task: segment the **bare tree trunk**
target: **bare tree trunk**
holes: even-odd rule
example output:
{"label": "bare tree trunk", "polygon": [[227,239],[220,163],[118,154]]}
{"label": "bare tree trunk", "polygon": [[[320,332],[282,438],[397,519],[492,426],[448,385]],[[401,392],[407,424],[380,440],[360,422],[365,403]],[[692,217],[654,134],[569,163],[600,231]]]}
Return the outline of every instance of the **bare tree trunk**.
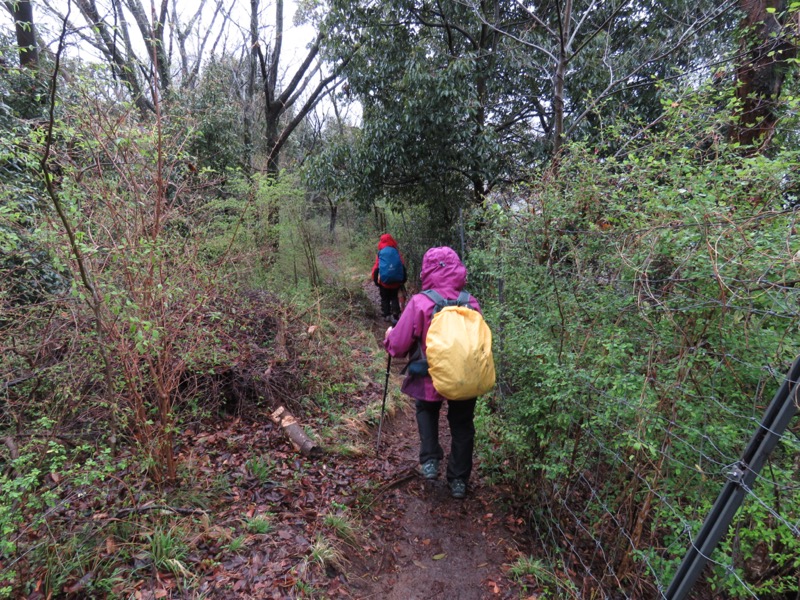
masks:
{"label": "bare tree trunk", "polygon": [[[489,25],[490,16],[488,11],[492,10],[491,20],[496,23],[500,20],[499,1],[491,3],[486,0],[481,0],[480,7],[481,14],[487,15],[482,25],[478,44],[480,61],[476,79],[476,87],[478,106],[474,120],[476,137],[482,135],[486,127],[486,109],[489,101],[487,75],[493,68],[499,35],[495,27]],[[479,175],[483,170],[482,165],[476,164],[473,173],[479,173],[471,177],[473,188],[473,201],[479,205],[483,203],[487,192],[487,182]],[[448,25],[448,39],[452,33]],[[447,44],[452,48],[452,41]]]}
{"label": "bare tree trunk", "polygon": [[[115,73],[127,86],[135,104],[142,114],[146,114],[154,110],[152,103],[144,96],[141,84],[137,75],[137,66],[130,52],[131,45],[124,22],[120,23],[119,28],[125,41],[127,56],[122,53],[117,45],[118,33],[110,31],[106,24],[101,18],[94,0],[75,0],[84,17],[93,29],[97,38],[96,46],[105,56]],[[119,8],[115,5],[115,11]]]}
{"label": "bare tree trunk", "polygon": [[334,235],[337,222],[338,208],[338,203],[334,201],[328,196],[329,212],[329,233]]}
{"label": "bare tree trunk", "polygon": [[14,19],[20,64],[23,67],[34,69],[38,67],[39,57],[39,53],[36,38],[33,16],[33,8],[30,0],[6,0],[5,5],[12,15]]}
{"label": "bare tree trunk", "polygon": [[127,0],[128,7],[133,15],[142,36],[148,46],[148,55],[154,66],[160,80],[158,86],[163,96],[168,96],[171,89],[170,62],[166,52],[164,41],[164,24],[167,17],[168,0],[162,0],[159,14],[152,14],[152,25],[147,17],[140,0]]}
{"label": "bare tree trunk", "polygon": [[[299,102],[319,66],[314,66],[324,34],[319,33],[303,61],[296,69],[288,82],[279,82],[279,77],[284,29],[284,0],[275,0],[275,37],[273,46],[264,52],[258,40],[258,12],[259,0],[251,0],[251,22],[250,35],[251,51],[259,58],[264,98],[264,139],[268,153],[266,171],[270,177],[277,177],[280,165],[280,152],[291,134],[322,98],[336,87],[339,74],[350,59],[345,59],[328,75],[320,78],[314,89],[306,93],[302,104],[285,125],[280,121],[287,112]],[[266,254],[276,257],[279,244],[277,231],[280,215],[278,202],[268,208],[268,229]],[[255,76],[251,71],[251,82]]]}
{"label": "bare tree trunk", "polygon": [[258,69],[259,53],[258,22],[259,0],[251,0],[250,5],[251,9],[250,22],[250,41],[248,69],[248,78],[243,106],[243,141],[247,155],[243,164],[248,175],[252,172],[254,148],[253,149],[254,108],[255,86]]}
{"label": "bare tree trunk", "polygon": [[[742,24],[743,30],[754,33],[744,36],[742,52],[745,61],[738,67],[736,72],[738,83],[736,94],[741,104],[739,120],[732,128],[732,139],[746,146],[751,146],[755,152],[763,150],[770,143],[778,119],[777,108],[782,85],[789,68],[790,62],[797,54],[797,48],[793,39],[796,35],[797,23],[793,23],[795,32],[786,31],[790,25],[780,20],[785,18],[786,0],[739,0],[740,8],[745,14]],[[795,12],[793,18],[798,19]]]}
{"label": "bare tree trunk", "polygon": [[569,58],[569,52],[571,29],[572,0],[566,0],[563,15],[559,15],[559,52],[554,79],[553,116],[553,155],[557,156],[563,143],[564,125],[564,113],[565,109],[564,94],[566,69]]}
{"label": "bare tree trunk", "polygon": [[[202,58],[207,55],[205,49],[210,35],[214,29],[214,25],[222,9],[222,0],[216,0],[214,12],[209,26],[205,28],[205,33],[200,41],[199,46],[193,51],[191,61],[189,52],[187,52],[187,43],[189,38],[202,14],[207,0],[199,0],[195,13],[183,27],[179,21],[178,12],[178,0],[172,0],[172,27],[177,38],[181,69],[180,88],[185,89],[193,88],[202,63]],[[224,28],[220,28],[218,36],[222,35]],[[214,51],[212,46],[211,55]]]}
{"label": "bare tree trunk", "polygon": [[271,150],[277,146],[279,138],[279,121],[286,108],[283,97],[277,97],[278,73],[282,46],[284,21],[283,16],[284,4],[283,0],[276,0],[275,9],[275,41],[272,53],[269,69],[265,77],[265,94],[266,104],[265,109],[266,129],[265,133],[267,146],[270,151],[268,158],[267,171],[270,175],[277,175],[279,167],[278,160],[279,154]]}

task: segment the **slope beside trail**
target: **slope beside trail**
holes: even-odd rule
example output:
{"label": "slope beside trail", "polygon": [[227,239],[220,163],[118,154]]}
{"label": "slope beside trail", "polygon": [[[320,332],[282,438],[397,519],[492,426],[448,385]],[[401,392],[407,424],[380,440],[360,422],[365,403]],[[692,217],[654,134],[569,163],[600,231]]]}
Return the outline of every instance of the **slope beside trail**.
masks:
{"label": "slope beside trail", "polygon": [[[370,534],[374,551],[355,560],[349,574],[353,597],[393,600],[429,600],[440,599],[477,600],[489,598],[536,598],[526,594],[506,574],[507,568],[520,554],[519,522],[503,508],[501,491],[483,481],[477,456],[467,499],[457,500],[451,497],[444,473],[450,443],[445,408],[440,415],[440,439],[445,455],[439,478],[428,482],[418,474],[418,436],[412,400],[403,396],[400,410],[384,425],[379,456],[385,462],[381,471],[386,479],[380,487],[364,524]],[[364,291],[374,302],[377,311],[370,321],[377,343],[381,344],[387,324],[380,320],[378,290],[369,281],[364,284]],[[389,393],[398,396],[403,360],[397,360],[392,366]]]}
{"label": "slope beside trail", "polygon": [[[133,488],[126,480],[141,482],[138,462],[132,453],[119,475],[99,484],[68,483],[62,492],[71,502],[63,502],[48,513],[48,528],[58,528],[65,539],[84,540],[92,530],[100,546],[87,551],[109,563],[77,565],[55,585],[47,563],[19,564],[20,581],[29,582],[27,599],[124,597],[139,600],[202,598],[226,600],[323,598],[333,600],[432,600],[533,599],[534,580],[518,581],[509,575],[509,565],[526,555],[524,524],[511,513],[508,492],[484,481],[478,455],[466,500],[452,499],[443,472],[436,481],[424,481],[418,473],[418,437],[412,401],[399,393],[403,360],[394,361],[380,448],[377,452],[375,406],[381,406],[385,371],[375,374],[376,351],[380,357],[386,324],[380,318],[378,292],[367,277],[341,268],[337,254],[329,250],[319,257],[328,270],[363,282],[363,293],[347,294],[347,309],[335,314],[336,345],[325,344],[314,332],[321,319],[304,311],[285,319],[279,301],[264,290],[248,294],[246,303],[233,305],[241,323],[228,342],[238,348],[243,360],[218,383],[234,405],[232,413],[218,412],[188,421],[176,435],[175,450],[180,472],[177,484],[151,490],[144,481]],[[288,406],[308,429],[325,428],[342,408],[342,421],[318,438],[327,444],[320,457],[303,457],[269,416],[278,405]],[[303,378],[329,378],[316,384],[327,392],[313,401],[301,396],[307,385]],[[445,408],[440,417],[440,436],[446,459],[450,443]],[[49,537],[39,542],[37,530],[30,529],[28,543],[52,544]]]}

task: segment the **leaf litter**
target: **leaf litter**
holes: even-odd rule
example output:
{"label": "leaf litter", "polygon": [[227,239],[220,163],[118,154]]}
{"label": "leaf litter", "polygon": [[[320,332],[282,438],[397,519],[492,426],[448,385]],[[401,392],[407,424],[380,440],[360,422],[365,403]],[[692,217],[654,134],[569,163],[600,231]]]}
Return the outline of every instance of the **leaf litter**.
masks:
{"label": "leaf litter", "polygon": [[[412,404],[399,399],[401,410],[385,422],[380,456],[375,456],[376,417],[357,427],[343,421],[354,440],[348,453],[331,448],[320,459],[308,460],[298,454],[264,412],[249,407],[235,415],[202,419],[181,430],[176,445],[181,479],[171,488],[153,489],[141,475],[132,455],[125,457],[132,466],[96,485],[82,487],[55,474],[50,478],[65,500],[50,511],[47,525],[85,540],[91,560],[77,561],[56,589],[47,590],[50,574],[37,563],[21,560],[15,565],[19,576],[29,582],[27,597],[36,600],[63,593],[72,597],[187,598],[380,598],[385,600],[523,598],[527,590],[507,575],[507,565],[520,556],[524,538],[520,521],[508,513],[506,491],[483,484],[478,463],[466,500],[451,499],[445,480],[424,481],[416,474],[418,443]],[[369,368],[375,364],[385,326],[374,314],[354,313],[338,323],[338,339],[352,341],[349,359]],[[329,408],[340,405],[365,417],[369,406],[380,405],[383,388],[377,379],[346,388],[331,399]],[[30,528],[18,541],[34,548],[51,543],[45,528]],[[301,417],[313,426],[325,422],[308,410]],[[393,370],[392,394],[398,393],[400,365]],[[443,448],[449,446],[444,410],[441,426]],[[301,324],[306,337],[319,332],[315,325]],[[106,578],[99,588],[101,567],[116,576]],[[378,296],[370,283],[363,286],[368,295]]]}

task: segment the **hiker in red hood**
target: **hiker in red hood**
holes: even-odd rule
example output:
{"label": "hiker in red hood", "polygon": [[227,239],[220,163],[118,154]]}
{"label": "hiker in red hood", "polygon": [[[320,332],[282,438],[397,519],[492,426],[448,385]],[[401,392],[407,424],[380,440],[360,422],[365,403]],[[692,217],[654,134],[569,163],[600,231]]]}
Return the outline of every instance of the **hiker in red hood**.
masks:
{"label": "hiker in red hood", "polygon": [[372,280],[379,289],[381,301],[381,310],[384,320],[393,324],[397,323],[401,312],[399,300],[399,293],[400,289],[406,281],[406,271],[404,262],[399,252],[397,244],[393,237],[389,234],[383,234],[378,244],[378,250],[371,274]]}
{"label": "hiker in red hood", "polygon": [[[437,392],[429,375],[415,375],[409,368],[400,390],[415,399],[416,415],[421,444],[419,458],[421,473],[425,479],[436,479],[444,453],[439,441],[439,413],[445,398]],[[465,497],[473,463],[475,398],[448,402],[447,415],[451,436],[451,445],[446,474],[452,496],[459,499]],[[419,345],[425,353],[425,342],[435,306],[434,300],[421,293],[411,297],[397,324],[387,330],[383,346],[392,357],[402,357],[412,354]],[[445,299],[455,299],[464,288],[467,276],[467,270],[455,251],[448,247],[436,247],[428,250],[424,255],[420,277],[423,290],[434,290]],[[481,311],[476,299],[470,295],[469,304],[474,310]]]}

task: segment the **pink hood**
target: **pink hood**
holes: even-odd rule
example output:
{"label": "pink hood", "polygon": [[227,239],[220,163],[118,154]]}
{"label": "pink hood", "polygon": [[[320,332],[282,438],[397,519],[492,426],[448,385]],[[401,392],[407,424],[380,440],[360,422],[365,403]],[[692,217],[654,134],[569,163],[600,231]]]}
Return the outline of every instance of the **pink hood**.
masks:
{"label": "pink hood", "polygon": [[446,247],[435,247],[428,250],[423,257],[422,267],[420,276],[423,290],[434,289],[445,298],[456,298],[466,283],[467,271],[454,249]]}

